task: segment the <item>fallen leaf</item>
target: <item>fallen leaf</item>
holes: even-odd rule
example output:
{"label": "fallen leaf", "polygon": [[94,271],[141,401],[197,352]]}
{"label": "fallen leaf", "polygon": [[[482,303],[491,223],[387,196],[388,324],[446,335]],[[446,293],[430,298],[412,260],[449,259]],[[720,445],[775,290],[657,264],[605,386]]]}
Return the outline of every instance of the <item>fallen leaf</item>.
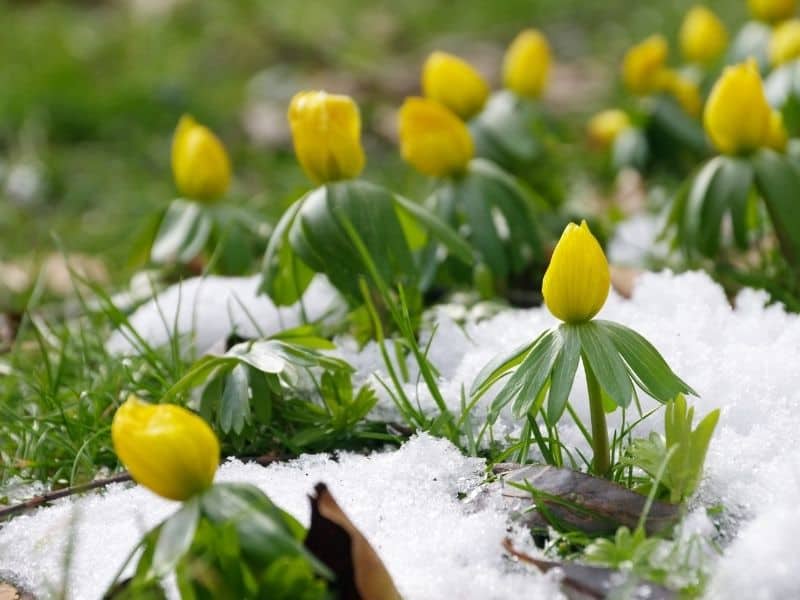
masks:
{"label": "fallen leaf", "polygon": [[364,536],[352,523],[335,501],[324,483],[320,483],[315,486],[315,495],[310,497],[312,511],[310,527],[305,542],[305,547],[336,574],[335,592],[340,600],[400,600],[400,596],[395,587],[392,579],[381,560]]}

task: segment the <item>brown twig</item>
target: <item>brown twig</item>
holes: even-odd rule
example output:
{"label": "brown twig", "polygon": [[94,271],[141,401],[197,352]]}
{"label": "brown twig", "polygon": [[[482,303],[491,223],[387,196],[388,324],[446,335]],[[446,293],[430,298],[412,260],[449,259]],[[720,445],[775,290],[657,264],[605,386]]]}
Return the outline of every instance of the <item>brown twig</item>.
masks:
{"label": "brown twig", "polygon": [[[115,483],[123,483],[132,481],[132,478],[128,472],[122,472],[109,478],[97,479],[87,483],[47,492],[33,497],[26,501],[0,509],[0,523],[14,516],[49,504],[59,499],[103,488]],[[256,463],[263,466],[288,458],[275,452],[261,456],[236,456],[235,458],[247,463]]]}

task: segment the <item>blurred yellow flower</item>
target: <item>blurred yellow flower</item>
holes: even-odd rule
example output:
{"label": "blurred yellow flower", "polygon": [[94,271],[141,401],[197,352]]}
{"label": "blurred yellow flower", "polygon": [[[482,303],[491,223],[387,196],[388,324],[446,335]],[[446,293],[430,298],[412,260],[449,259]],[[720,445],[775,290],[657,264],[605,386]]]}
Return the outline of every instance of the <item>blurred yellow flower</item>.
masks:
{"label": "blurred yellow flower", "polygon": [[699,116],[702,105],[702,98],[700,90],[698,86],[695,82],[683,75],[671,69],[665,69],[662,73],[659,84],[659,88],[663,91],[673,96],[686,113],[693,117]]}
{"label": "blurred yellow flower", "polygon": [[772,65],[775,66],[789,62],[800,57],[800,19],[792,19],[784,22],[775,27],[771,36],[769,46],[769,55]]}
{"label": "blurred yellow flower", "polygon": [[778,22],[791,17],[794,13],[796,8],[796,0],[748,0],[748,4],[750,11],[754,18],[768,22]]}
{"label": "blurred yellow flower", "polygon": [[422,78],[423,96],[438,101],[463,119],[469,119],[482,109],[489,95],[489,87],[481,75],[470,65],[465,61],[451,54],[438,51],[432,53],[427,59],[423,67]]}
{"label": "blurred yellow flower", "polygon": [[402,157],[419,171],[430,176],[441,177],[459,174],[465,170],[474,153],[474,145],[468,129],[463,121],[439,102],[427,98],[411,97],[406,99],[399,112],[399,135]]}
{"label": "blurred yellow flower", "polygon": [[306,91],[297,93],[292,99],[288,111],[288,118],[292,134],[296,157],[310,179],[318,184],[357,177],[365,166],[365,157],[360,138],[361,134],[361,120],[358,106],[350,96],[331,94],[322,91]]}
{"label": "blurred yellow flower", "polygon": [[779,111],[773,110],[770,116],[770,120],[769,133],[766,145],[771,148],[779,152],[785,151],[788,141],[788,133],[785,127],[782,113]]}
{"label": "blurred yellow flower", "polygon": [[187,198],[207,202],[212,202],[220,198],[229,187],[231,176],[231,168],[227,153],[222,143],[210,129],[198,123],[190,115],[183,115],[180,120],[173,137],[172,148],[172,165],[175,182],[181,194]]}
{"label": "blurred yellow flower", "polygon": [[541,94],[546,84],[551,60],[551,52],[546,37],[538,31],[533,29],[525,29],[513,40],[505,54],[503,65],[503,78],[505,87],[520,96],[537,99]]}
{"label": "blurred yellow flower", "polygon": [[736,154],[751,151],[767,145],[770,131],[770,121],[772,110],[768,104],[755,60],[751,59],[744,63],[726,68],[710,93],[704,112],[704,127],[710,138],[719,151],[726,154]]}
{"label": "blurred yellow flower", "polygon": [[630,118],[626,112],[618,109],[608,109],[594,115],[588,122],[587,129],[589,140],[595,145],[602,148],[607,148],[612,144],[619,134],[631,126]]}
{"label": "blurred yellow flower", "polygon": [[554,250],[543,280],[542,291],[546,306],[555,317],[567,323],[581,323],[591,320],[600,310],[606,301],[610,287],[610,270],[602,248],[583,220],[580,226],[573,223],[568,224]]}
{"label": "blurred yellow flower", "polygon": [[703,63],[714,62],[724,51],[728,42],[728,35],[724,25],[714,12],[701,5],[696,5],[687,12],[680,29],[679,36],[680,45],[683,56],[688,62]]}
{"label": "blurred yellow flower", "polygon": [[211,486],[220,460],[219,442],[210,427],[202,418],[179,406],[167,404],[157,405],[145,403],[133,395],[116,411],[111,428],[112,440],[116,453],[135,481],[161,496],[172,500],[183,501],[201,492]]}
{"label": "blurred yellow flower", "polygon": [[633,93],[642,95],[651,93],[657,90],[660,78],[665,65],[668,53],[668,47],[666,39],[660,35],[653,35],[642,42],[630,48],[623,59],[622,76],[625,86]]}

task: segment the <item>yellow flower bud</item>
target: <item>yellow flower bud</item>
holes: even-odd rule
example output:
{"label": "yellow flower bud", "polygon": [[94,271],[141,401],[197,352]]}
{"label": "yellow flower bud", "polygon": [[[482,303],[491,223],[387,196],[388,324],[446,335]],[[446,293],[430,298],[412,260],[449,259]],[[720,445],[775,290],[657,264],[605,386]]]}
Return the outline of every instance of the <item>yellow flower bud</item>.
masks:
{"label": "yellow flower bud", "polygon": [[165,404],[155,405],[143,402],[133,395],[115,413],[111,428],[112,439],[115,451],[135,481],[161,496],[172,500],[183,501],[211,486],[220,458],[220,446],[215,434],[204,420],[188,410],[176,405]]}
{"label": "yellow flower bud", "polygon": [[332,181],[357,177],[365,166],[365,157],[360,138],[361,132],[361,121],[358,106],[349,96],[330,94],[323,91],[298,92],[292,99],[287,113],[292,133],[295,153],[299,162],[311,180],[319,184]]}
{"label": "yellow flower bud", "polygon": [[771,36],[769,46],[769,52],[770,62],[775,66],[792,61],[800,57],[800,19],[791,19],[775,27]]}
{"label": "yellow flower bud", "polygon": [[211,202],[221,197],[229,187],[231,176],[231,168],[227,153],[222,143],[210,129],[197,123],[191,116],[185,115],[180,119],[174,135],[172,146],[172,165],[175,182],[181,194],[189,199]]}
{"label": "yellow flower bud", "polygon": [[788,133],[784,124],[782,112],[773,110],[770,116],[769,136],[766,145],[771,148],[779,152],[785,151],[788,141]]}
{"label": "yellow flower bud", "polygon": [[595,145],[602,148],[607,148],[612,144],[619,134],[631,126],[630,118],[626,112],[618,109],[609,109],[596,114],[588,121],[587,130],[590,141]]}
{"label": "yellow flower bud", "polygon": [[654,35],[629,49],[623,60],[622,71],[623,82],[630,91],[636,94],[649,94],[657,89],[660,77],[665,65],[668,53],[668,47],[666,39],[660,35]]}
{"label": "yellow flower bud", "polygon": [[436,177],[450,176],[463,172],[474,154],[474,145],[468,129],[463,121],[439,102],[427,98],[411,97],[405,100],[399,112],[399,135],[402,158],[424,174]]}
{"label": "yellow flower bud", "polygon": [[581,323],[591,320],[600,310],[606,301],[610,287],[610,272],[608,263],[600,245],[589,229],[585,221],[579,226],[573,223],[568,224],[554,250],[542,283],[542,292],[546,306],[555,317],[567,323]]}
{"label": "yellow flower bud", "polygon": [[481,75],[470,65],[466,61],[447,53],[437,51],[430,55],[423,66],[422,81],[423,94],[428,98],[438,101],[463,119],[468,119],[478,113],[483,107],[489,95],[489,87]]}
{"label": "yellow flower bud", "polygon": [[663,91],[673,96],[686,113],[693,117],[699,115],[702,104],[702,97],[698,85],[693,81],[677,72],[670,69],[665,69],[662,73],[658,87]]}
{"label": "yellow flower bud", "polygon": [[533,29],[528,29],[521,32],[513,41],[506,52],[503,64],[503,78],[505,87],[520,96],[537,99],[541,94],[546,84],[551,60],[551,52],[546,37],[538,31]]}
{"label": "yellow flower bud", "polygon": [[796,7],[796,0],[748,0],[748,5],[751,13],[756,19],[768,22],[778,22],[789,18],[794,14]]}
{"label": "yellow flower bud", "polygon": [[719,151],[726,154],[744,153],[766,145],[769,137],[771,108],[767,102],[757,65],[753,58],[744,63],[726,68],[710,93],[704,112],[704,127],[710,138]]}
{"label": "yellow flower bud", "polygon": [[701,5],[696,5],[688,11],[681,26],[679,34],[680,45],[683,56],[688,62],[705,63],[714,62],[724,51],[728,42],[728,35],[724,25],[714,12]]}

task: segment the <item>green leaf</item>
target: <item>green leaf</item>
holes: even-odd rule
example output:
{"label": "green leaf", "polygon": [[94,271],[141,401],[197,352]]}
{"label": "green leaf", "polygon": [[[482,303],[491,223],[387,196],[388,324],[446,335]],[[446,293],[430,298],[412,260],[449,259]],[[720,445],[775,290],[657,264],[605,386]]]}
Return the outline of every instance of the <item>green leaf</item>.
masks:
{"label": "green leaf", "polygon": [[532,342],[525,344],[516,348],[507,354],[497,356],[484,366],[474,380],[470,388],[470,396],[473,400],[478,398],[484,394],[494,383],[509,373],[513,369],[522,362],[529,351],[540,339],[543,333]]}
{"label": "green leaf", "polygon": [[660,402],[665,403],[671,401],[679,394],[685,393],[697,395],[695,391],[675,374],[654,346],[642,336],[629,328],[617,323],[595,319],[594,323],[606,333],[636,379],[639,386],[644,392]]}
{"label": "green leaf", "polygon": [[700,249],[707,256],[714,257],[718,250],[722,218],[726,212],[730,212],[735,225],[736,241],[743,248],[747,248],[747,200],[753,184],[753,170],[747,160],[730,156],[721,156],[714,160],[719,161],[719,166],[707,191],[701,218],[699,239],[697,241]]}
{"label": "green leaf", "polygon": [[223,434],[232,431],[238,435],[242,432],[246,423],[250,421],[250,414],[249,381],[247,367],[240,363],[226,376],[219,409],[218,421]]}
{"label": "green leaf", "polygon": [[719,409],[714,410],[705,417],[693,432],[691,428],[695,409],[688,407],[684,396],[680,395],[666,407],[665,419],[666,449],[672,451],[664,483],[670,490],[671,501],[678,502],[690,496],[695,490],[700,480],[705,459],[710,440],[720,415]]}
{"label": "green leaf", "polygon": [[295,202],[282,216],[272,233],[264,257],[262,271],[262,279],[259,290],[267,294],[277,306],[291,305],[298,301],[309,284],[314,274],[312,270],[296,256],[291,246],[288,242],[288,233],[293,224],[295,219],[303,204],[305,196]]}
{"label": "green leaf", "polygon": [[548,397],[547,412],[547,420],[550,425],[556,424],[561,417],[565,409],[579,362],[581,347],[579,332],[573,327],[567,324],[563,324],[558,327],[559,334],[562,338],[561,348],[555,360],[552,373],[551,384]]}
{"label": "green leaf", "polygon": [[181,199],[176,199],[169,206],[162,220],[151,249],[150,258],[152,262],[160,264],[177,262],[182,263],[187,263],[196,257],[203,249],[211,234],[213,221],[206,210],[199,204]]}
{"label": "green leaf", "polygon": [[722,156],[717,156],[704,165],[692,181],[684,207],[683,220],[681,224],[681,232],[684,244],[687,249],[693,251],[698,249],[701,243],[700,236],[704,228],[703,223],[704,207],[715,176],[722,165]]}
{"label": "green leaf", "polygon": [[612,148],[612,164],[617,170],[626,167],[633,167],[639,169],[643,169],[648,161],[649,155],[649,149],[646,136],[641,129],[630,127],[622,132],[615,138]]}
{"label": "green leaf", "polygon": [[524,414],[534,406],[537,397],[549,379],[553,364],[562,344],[562,338],[558,333],[558,329],[550,329],[539,337],[511,377],[495,398],[491,406],[488,418],[489,422],[494,422],[504,406],[514,399],[513,411],[516,417]]}
{"label": "green leaf", "polygon": [[[471,133],[476,140],[476,146],[489,154],[489,158],[497,158],[510,157],[514,163],[530,163],[542,154],[542,144],[536,137],[533,126],[539,114],[532,101],[520,98],[508,90],[501,90],[491,95],[482,111],[470,124]],[[496,156],[489,149],[494,148],[501,156]],[[479,152],[480,157],[486,155]]]}
{"label": "green leaf", "polygon": [[449,225],[424,207],[410,200],[399,195],[393,195],[397,207],[415,220],[421,226],[428,230],[432,236],[445,246],[450,253],[466,264],[471,265],[474,261],[472,249]]}
{"label": "green leaf", "polygon": [[149,576],[158,579],[170,573],[190,547],[200,518],[200,502],[196,497],[185,501],[179,510],[164,521],[160,526]]}
{"label": "green leaf", "polygon": [[594,322],[590,321],[576,326],[579,332],[583,360],[588,361],[600,385],[601,389],[607,393],[617,406],[626,407],[630,404],[633,393],[633,388],[629,373],[614,344],[605,330]]}
{"label": "green leaf", "polygon": [[781,250],[785,258],[795,269],[800,268],[800,204],[797,197],[797,192],[800,187],[800,176],[788,158],[770,149],[761,149],[752,157],[752,163],[755,170],[756,182],[764,200],[779,241]]}

